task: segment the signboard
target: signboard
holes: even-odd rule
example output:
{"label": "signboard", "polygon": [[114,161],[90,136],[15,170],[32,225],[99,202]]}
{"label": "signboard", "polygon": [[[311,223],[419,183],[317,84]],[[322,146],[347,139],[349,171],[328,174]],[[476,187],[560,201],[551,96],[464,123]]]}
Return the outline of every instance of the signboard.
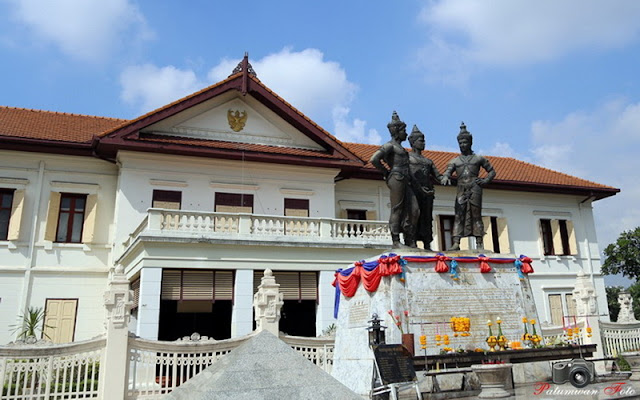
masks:
{"label": "signboard", "polygon": [[394,383],[407,382],[415,381],[417,379],[413,364],[413,360],[409,352],[401,344],[388,344],[374,347],[374,355],[383,385]]}

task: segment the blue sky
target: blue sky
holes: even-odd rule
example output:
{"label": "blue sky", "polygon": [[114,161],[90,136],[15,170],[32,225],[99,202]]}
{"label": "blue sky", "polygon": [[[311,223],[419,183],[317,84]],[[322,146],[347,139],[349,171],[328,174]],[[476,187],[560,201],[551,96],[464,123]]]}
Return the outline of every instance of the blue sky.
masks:
{"label": "blue sky", "polygon": [[409,126],[416,124],[427,134],[427,148],[455,151],[459,123],[463,120],[474,135],[474,150],[483,154],[513,157],[623,189],[619,196],[594,203],[600,246],[613,241],[621,231],[640,225],[640,191],[635,173],[640,167],[637,154],[640,137],[640,4],[637,0],[481,0],[407,0],[399,2],[368,0],[308,2],[292,1],[252,1],[238,2],[135,0],[0,0],[0,105],[123,118],[132,118],[227,77],[246,50],[261,81],[342,140],[375,143],[387,140],[386,125],[394,109]]}

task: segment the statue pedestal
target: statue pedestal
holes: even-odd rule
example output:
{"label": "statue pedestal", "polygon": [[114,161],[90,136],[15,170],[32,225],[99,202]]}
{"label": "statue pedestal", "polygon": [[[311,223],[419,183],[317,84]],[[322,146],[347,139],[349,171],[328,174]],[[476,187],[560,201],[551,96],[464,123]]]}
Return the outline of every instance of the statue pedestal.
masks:
{"label": "statue pedestal", "polygon": [[[332,375],[358,394],[367,395],[371,389],[374,367],[374,358],[368,342],[367,328],[373,312],[383,320],[382,325],[386,327],[386,344],[402,343],[402,335],[389,312],[401,317],[404,332],[419,336],[424,334],[427,338],[427,356],[439,353],[446,344],[436,345],[436,335],[448,335],[450,342],[447,347],[464,349],[487,348],[485,340],[488,335],[487,320],[495,322],[498,317],[502,319],[502,331],[508,341],[519,340],[523,332],[522,317],[539,320],[528,279],[520,279],[514,262],[502,263],[488,261],[492,271],[485,273],[480,272],[480,261],[458,263],[458,280],[452,279],[450,272],[435,273],[436,262],[422,262],[420,257],[433,257],[434,253],[412,251],[399,253],[407,261],[404,283],[399,275],[383,276],[375,292],[367,292],[362,285],[363,275],[354,296],[349,298],[340,294],[333,370]],[[470,317],[471,324],[468,336],[454,335],[449,323],[452,317]],[[478,255],[468,252],[446,253],[447,257],[466,257],[475,259]],[[420,349],[417,355],[424,356],[424,350]],[[516,257],[500,255],[502,259]],[[409,313],[408,321],[404,314],[405,310]],[[376,261],[377,257],[367,261]]]}
{"label": "statue pedestal", "polygon": [[476,375],[481,386],[481,392],[477,397],[482,399],[489,398],[503,398],[512,396],[509,392],[505,390],[505,383],[508,381],[511,374],[512,364],[482,364],[480,365],[472,365],[471,368]]}

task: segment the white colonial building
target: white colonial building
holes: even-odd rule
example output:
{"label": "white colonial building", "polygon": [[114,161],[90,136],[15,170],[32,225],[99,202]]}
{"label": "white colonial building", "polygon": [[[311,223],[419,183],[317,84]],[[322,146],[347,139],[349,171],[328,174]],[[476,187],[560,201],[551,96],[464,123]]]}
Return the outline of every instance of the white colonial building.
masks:
{"label": "white colonial building", "polygon": [[[340,142],[260,82],[245,58],[228,79],[133,120],[125,120],[6,107],[0,107],[0,345],[15,339],[11,327],[29,306],[45,309],[45,332],[56,342],[84,340],[104,333],[103,294],[113,267],[122,264],[136,297],[130,330],[146,339],[172,340],[196,332],[220,339],[244,335],[253,330],[253,295],[264,270],[271,268],[285,295],[280,330],[292,335],[315,336],[332,323],[335,291],[331,284],[337,269],[390,250],[388,190],[379,173],[367,162],[377,146]],[[583,272],[596,287],[597,307],[594,314],[608,314],[591,203],[615,194],[619,190],[509,158],[488,156],[498,175],[484,193],[485,247],[497,253],[532,257],[535,271],[530,278],[541,320],[553,325],[561,324],[563,315],[575,315],[572,293],[579,272]],[[450,243],[455,187],[436,186],[433,250],[446,250]],[[454,153],[426,151],[442,171]]]}

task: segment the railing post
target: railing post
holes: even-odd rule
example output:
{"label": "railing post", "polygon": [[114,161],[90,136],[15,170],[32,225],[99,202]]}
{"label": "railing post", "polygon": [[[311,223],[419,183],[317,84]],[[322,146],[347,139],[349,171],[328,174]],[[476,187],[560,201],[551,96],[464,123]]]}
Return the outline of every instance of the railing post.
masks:
{"label": "railing post", "polygon": [[320,237],[326,238],[330,238],[332,233],[331,230],[332,221],[327,219],[321,219],[320,222]]}
{"label": "railing post", "polygon": [[50,395],[51,385],[53,374],[53,356],[49,356],[48,359],[47,363],[47,367],[45,375],[46,379],[45,386],[45,394],[43,398],[48,399]]}
{"label": "railing post", "polygon": [[127,383],[128,339],[128,326],[130,318],[130,310],[133,304],[133,291],[129,290],[129,283],[126,277],[122,265],[117,265],[109,285],[109,290],[104,293],[104,303],[107,310],[106,339],[106,346],[104,352],[101,378],[98,397],[103,400],[116,400],[124,398]]}
{"label": "railing post", "polygon": [[251,214],[239,214],[238,230],[238,234],[243,234],[247,235],[251,234]]}
{"label": "railing post", "polygon": [[148,212],[148,229],[151,230],[161,230],[162,224],[162,213],[160,210],[154,209],[149,209]]}

